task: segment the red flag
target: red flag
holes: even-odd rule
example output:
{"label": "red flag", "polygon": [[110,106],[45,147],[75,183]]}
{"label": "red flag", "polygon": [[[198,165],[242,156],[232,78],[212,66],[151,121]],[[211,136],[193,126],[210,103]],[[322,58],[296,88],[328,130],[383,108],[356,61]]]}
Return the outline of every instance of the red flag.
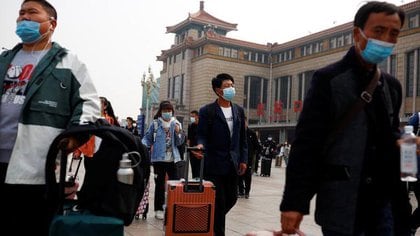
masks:
{"label": "red flag", "polygon": [[297,100],[295,101],[294,102],[294,112],[301,112],[302,110],[302,102],[301,100]]}
{"label": "red flag", "polygon": [[264,104],[263,103],[259,103],[257,106],[257,115],[260,116],[264,115]]}

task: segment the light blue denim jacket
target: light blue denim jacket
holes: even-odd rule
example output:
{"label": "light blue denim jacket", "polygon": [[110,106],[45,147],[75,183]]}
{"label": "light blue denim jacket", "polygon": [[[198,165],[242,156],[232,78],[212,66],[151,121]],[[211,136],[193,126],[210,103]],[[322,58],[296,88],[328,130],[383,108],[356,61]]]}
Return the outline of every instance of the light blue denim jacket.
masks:
{"label": "light blue denim jacket", "polygon": [[[162,125],[162,121],[159,119],[157,119],[158,127],[156,131],[156,136],[154,141],[154,126],[155,122],[151,123],[145,135],[142,140],[142,142],[145,146],[149,148],[153,145],[153,151],[151,154],[151,161],[154,162],[164,161],[165,157],[166,149],[166,141],[165,143],[166,135],[164,129]],[[172,118],[170,125],[170,130],[172,142],[172,146],[174,161],[175,163],[181,160],[179,151],[177,147],[183,143],[185,139],[185,135],[182,131],[178,134],[175,134],[175,125],[178,124],[181,129],[181,124],[176,119]]]}

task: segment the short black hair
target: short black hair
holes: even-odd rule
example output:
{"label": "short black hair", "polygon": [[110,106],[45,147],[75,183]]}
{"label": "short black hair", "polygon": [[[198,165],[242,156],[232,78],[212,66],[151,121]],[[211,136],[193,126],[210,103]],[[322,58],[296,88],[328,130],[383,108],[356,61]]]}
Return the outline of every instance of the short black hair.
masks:
{"label": "short black hair", "polygon": [[55,8],[49,2],[45,0],[25,0],[22,2],[22,6],[24,3],[31,2],[36,2],[40,4],[48,14],[49,16],[54,18],[54,20],[57,20],[57,12]]}
{"label": "short black hair", "polygon": [[364,29],[367,20],[371,13],[382,13],[382,12],[388,15],[391,15],[397,13],[400,19],[401,23],[401,28],[404,24],[405,16],[405,12],[400,8],[393,4],[385,2],[373,1],[371,1],[362,6],[357,12],[354,19],[354,26]]}
{"label": "short black hair", "polygon": [[199,115],[198,111],[197,110],[193,110],[189,113],[192,114]]}
{"label": "short black hair", "polygon": [[213,78],[211,82],[212,84],[213,91],[216,93],[215,89],[221,87],[224,80],[231,80],[233,84],[234,82],[234,80],[232,76],[226,73],[220,73],[222,74],[218,74],[217,76]]}

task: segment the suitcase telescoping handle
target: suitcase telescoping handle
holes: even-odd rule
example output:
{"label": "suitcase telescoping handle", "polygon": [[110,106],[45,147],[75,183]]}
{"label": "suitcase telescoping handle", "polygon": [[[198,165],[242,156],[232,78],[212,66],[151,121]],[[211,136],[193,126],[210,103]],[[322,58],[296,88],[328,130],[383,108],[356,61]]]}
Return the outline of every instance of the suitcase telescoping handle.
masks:
{"label": "suitcase telescoping handle", "polygon": [[191,153],[191,151],[200,151],[204,153],[205,155],[205,149],[201,148],[193,147],[187,147],[186,149],[187,151],[186,164],[184,176],[185,180],[185,184],[184,187],[185,191],[189,192],[198,190],[200,192],[204,191],[203,181],[204,163],[204,156],[200,161],[200,165],[199,182],[198,189],[192,187],[194,187],[195,186],[190,186],[189,183],[189,174],[188,176],[189,170],[189,161]]}

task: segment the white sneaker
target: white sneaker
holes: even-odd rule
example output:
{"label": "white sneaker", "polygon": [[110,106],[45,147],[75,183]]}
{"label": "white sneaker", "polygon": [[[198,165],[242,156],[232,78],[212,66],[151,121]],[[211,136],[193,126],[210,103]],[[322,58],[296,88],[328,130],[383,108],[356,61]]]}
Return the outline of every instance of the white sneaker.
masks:
{"label": "white sneaker", "polygon": [[155,211],[155,218],[159,220],[163,220],[164,218],[164,211],[158,210],[159,211]]}

